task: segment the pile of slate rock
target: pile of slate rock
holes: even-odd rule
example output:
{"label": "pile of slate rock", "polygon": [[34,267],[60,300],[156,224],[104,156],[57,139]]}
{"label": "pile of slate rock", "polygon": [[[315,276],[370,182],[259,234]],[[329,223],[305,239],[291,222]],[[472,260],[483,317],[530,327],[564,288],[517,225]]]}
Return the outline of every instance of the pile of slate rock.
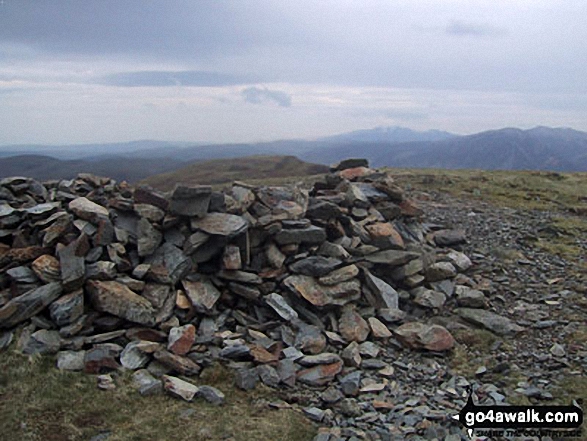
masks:
{"label": "pile of slate rock", "polygon": [[[26,354],[57,354],[57,368],[99,374],[130,368],[142,395],[165,390],[188,401],[199,395],[218,405],[224,401],[223,393],[211,387],[197,387],[184,380],[221,361],[234,369],[237,387],[250,390],[259,382],[275,388],[291,388],[299,384],[324,389],[361,368],[379,369],[384,377],[386,366],[370,366],[370,353],[392,343],[416,350],[442,353],[453,348],[454,340],[448,329],[431,323],[427,318],[442,310],[448,300],[466,310],[481,311],[485,305],[484,293],[475,289],[465,273],[472,263],[459,249],[465,240],[463,231],[440,230],[422,222],[422,211],[387,174],[369,168],[366,160],[348,159],[331,168],[331,173],[311,187],[253,187],[239,181],[222,193],[205,186],[189,187],[179,185],[168,194],[83,173],[75,179],[41,183],[19,176],[0,180],[0,349],[18,336],[17,348]],[[104,377],[103,387],[109,388],[109,376]],[[377,389],[381,384],[365,385]]]}

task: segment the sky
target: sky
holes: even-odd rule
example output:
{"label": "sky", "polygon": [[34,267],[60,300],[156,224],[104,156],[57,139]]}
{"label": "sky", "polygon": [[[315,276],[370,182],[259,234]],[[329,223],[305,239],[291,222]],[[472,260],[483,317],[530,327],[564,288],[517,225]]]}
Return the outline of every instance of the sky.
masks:
{"label": "sky", "polygon": [[200,0],[0,0],[0,144],[67,144],[126,141],[144,139],[203,142],[251,142],[292,138],[310,139],[355,130],[383,126],[401,126],[419,130],[437,129],[464,134],[505,127],[530,128],[539,125],[587,130],[587,25],[587,2],[563,0]]}

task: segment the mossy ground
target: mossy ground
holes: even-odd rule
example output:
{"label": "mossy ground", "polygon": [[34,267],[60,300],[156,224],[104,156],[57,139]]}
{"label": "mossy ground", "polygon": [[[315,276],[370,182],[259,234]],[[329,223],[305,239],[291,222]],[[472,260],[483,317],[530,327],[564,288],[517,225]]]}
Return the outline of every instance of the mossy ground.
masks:
{"label": "mossy ground", "polygon": [[221,407],[211,405],[201,399],[188,403],[163,395],[142,397],[132,387],[129,373],[115,374],[117,389],[112,391],[102,391],[97,388],[96,377],[82,373],[62,372],[56,369],[54,357],[27,357],[17,353],[12,348],[0,354],[0,440],[85,441],[101,433],[109,432],[108,441],[172,440],[176,441],[215,440],[268,440],[275,439],[297,441],[311,440],[317,429],[299,413],[292,410],[271,410],[259,403],[278,399],[274,392],[260,386],[253,392],[243,392],[233,386],[231,373],[221,366],[205,369],[201,378],[189,379],[197,384],[208,384],[220,388],[226,395],[226,404]]}

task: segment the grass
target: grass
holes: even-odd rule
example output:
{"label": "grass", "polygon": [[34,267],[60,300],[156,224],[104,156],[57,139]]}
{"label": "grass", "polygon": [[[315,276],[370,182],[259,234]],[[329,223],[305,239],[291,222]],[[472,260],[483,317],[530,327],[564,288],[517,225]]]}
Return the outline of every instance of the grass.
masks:
{"label": "grass", "polygon": [[258,403],[277,398],[275,392],[261,386],[252,392],[243,392],[233,386],[231,373],[225,368],[218,366],[204,370],[201,378],[188,379],[197,384],[210,384],[225,392],[227,403],[221,407],[213,406],[199,399],[190,404],[164,395],[142,397],[132,387],[129,373],[115,374],[117,389],[112,391],[102,391],[97,388],[95,377],[81,373],[61,372],[56,369],[54,357],[26,357],[10,349],[0,354],[0,416],[1,438],[8,440],[85,441],[98,434],[109,432],[108,441],[172,440],[176,441],[219,440],[260,440],[279,439],[295,441],[311,440],[315,434],[315,427],[299,413],[292,410],[271,410]]}

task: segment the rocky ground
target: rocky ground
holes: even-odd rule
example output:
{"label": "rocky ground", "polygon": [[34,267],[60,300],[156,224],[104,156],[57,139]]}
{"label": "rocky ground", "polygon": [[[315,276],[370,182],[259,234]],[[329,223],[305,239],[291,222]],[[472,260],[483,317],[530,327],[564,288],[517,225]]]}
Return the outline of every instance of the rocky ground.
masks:
{"label": "rocky ground", "polygon": [[[577,237],[578,259],[566,259],[544,251],[540,242],[560,235],[550,212],[511,209],[432,192],[414,191],[406,195],[385,176],[352,162],[312,191],[309,199],[300,191],[257,189],[237,184],[228,198],[206,188],[182,189],[167,197],[144,191],[134,192],[88,175],[65,188],[62,183],[48,186],[52,199],[29,182],[6,182],[4,195],[14,207],[22,203],[22,188],[32,197],[14,212],[9,203],[2,206],[3,238],[11,243],[3,248],[3,298],[0,312],[2,347],[17,336],[19,349],[26,353],[57,353],[57,367],[100,375],[102,389],[114,387],[117,371],[129,369],[141,394],[158,394],[162,390],[189,402],[197,396],[222,406],[226,396],[215,387],[193,385],[188,379],[220,361],[233,369],[237,386],[248,391],[261,383],[276,389],[281,399],[268,399],[260,406],[297,409],[320,427],[316,440],[361,439],[433,439],[455,441],[469,437],[453,417],[464,405],[471,389],[479,404],[569,403],[584,397],[587,350],[584,260],[587,244]],[[110,194],[102,195],[96,189],[111,185]]]}

